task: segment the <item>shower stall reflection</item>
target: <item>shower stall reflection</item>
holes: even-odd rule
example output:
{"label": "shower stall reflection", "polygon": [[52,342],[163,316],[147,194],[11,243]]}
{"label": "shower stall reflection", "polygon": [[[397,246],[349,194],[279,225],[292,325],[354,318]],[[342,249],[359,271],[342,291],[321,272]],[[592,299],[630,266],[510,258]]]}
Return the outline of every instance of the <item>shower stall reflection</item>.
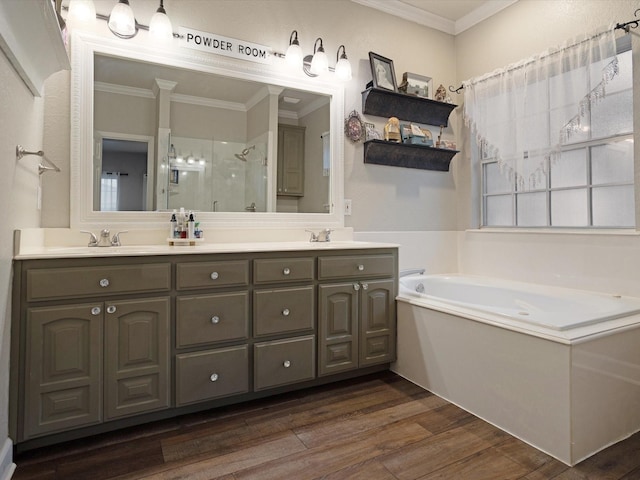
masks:
{"label": "shower stall reflection", "polygon": [[237,212],[253,211],[266,212],[268,175],[267,164],[267,139],[265,134],[265,138],[256,139],[248,143],[230,142],[172,136],[169,158],[169,170],[167,190],[167,210],[183,208],[196,211]]}

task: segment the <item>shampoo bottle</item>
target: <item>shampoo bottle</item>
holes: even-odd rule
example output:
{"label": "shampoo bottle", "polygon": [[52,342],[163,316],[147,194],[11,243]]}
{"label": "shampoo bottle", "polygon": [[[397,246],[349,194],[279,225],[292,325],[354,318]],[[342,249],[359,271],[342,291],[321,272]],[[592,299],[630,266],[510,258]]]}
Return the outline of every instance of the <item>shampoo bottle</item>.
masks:
{"label": "shampoo bottle", "polygon": [[188,238],[191,239],[195,238],[195,230],[194,232],[195,226],[195,221],[194,216],[192,212],[189,213],[188,226]]}
{"label": "shampoo bottle", "polygon": [[170,223],[170,229],[169,238],[174,238],[176,237],[177,227],[177,223],[176,212],[174,208],[171,218]]}

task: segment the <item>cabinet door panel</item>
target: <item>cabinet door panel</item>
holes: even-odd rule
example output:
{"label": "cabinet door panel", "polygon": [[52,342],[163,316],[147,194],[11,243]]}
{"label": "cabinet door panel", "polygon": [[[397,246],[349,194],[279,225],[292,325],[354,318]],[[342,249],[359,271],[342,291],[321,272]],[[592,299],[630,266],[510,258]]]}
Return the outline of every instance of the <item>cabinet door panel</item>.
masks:
{"label": "cabinet door panel", "polygon": [[249,296],[247,292],[235,292],[230,293],[194,296],[181,296],[176,299],[176,343],[178,348],[203,344],[247,338],[248,334],[249,310]]}
{"label": "cabinet door panel", "polygon": [[315,379],[315,336],[305,336],[283,340],[258,343],[254,345],[254,387],[256,391],[283,385]]}
{"label": "cabinet door panel", "polygon": [[395,283],[391,280],[361,282],[360,313],[360,367],[381,363],[387,363],[395,360],[395,324],[396,320],[395,307]]}
{"label": "cabinet door panel", "polygon": [[300,331],[311,330],[315,327],[315,299],[313,286],[300,287],[269,290],[258,290],[254,292],[254,336],[261,336]]}
{"label": "cabinet door panel", "polygon": [[248,392],[249,386],[248,373],[249,369],[248,358],[248,348],[245,344],[241,346],[176,355],[176,404],[179,406],[226,396]]}
{"label": "cabinet door panel", "polygon": [[101,388],[102,342],[102,312],[99,304],[83,304],[70,306],[34,308],[29,309],[27,315],[26,370],[27,374],[25,389],[25,416],[24,435],[25,439],[61,430],[98,423],[102,420]]}
{"label": "cabinet door panel", "polygon": [[333,285],[319,285],[319,375],[325,375],[357,368],[358,364],[358,291],[352,283]]}
{"label": "cabinet door panel", "polygon": [[105,388],[106,418],[109,419],[169,407],[169,298],[155,298],[125,301],[109,302],[105,305]]}

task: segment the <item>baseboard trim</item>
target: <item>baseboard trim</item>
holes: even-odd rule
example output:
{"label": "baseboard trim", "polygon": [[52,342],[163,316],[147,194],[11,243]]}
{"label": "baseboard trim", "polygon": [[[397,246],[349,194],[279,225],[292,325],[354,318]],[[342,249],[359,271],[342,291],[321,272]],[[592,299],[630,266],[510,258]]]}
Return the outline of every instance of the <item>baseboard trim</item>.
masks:
{"label": "baseboard trim", "polygon": [[13,453],[13,445],[11,439],[6,438],[2,447],[0,451],[0,480],[9,480],[11,479],[16,468],[16,464],[14,463],[12,457]]}

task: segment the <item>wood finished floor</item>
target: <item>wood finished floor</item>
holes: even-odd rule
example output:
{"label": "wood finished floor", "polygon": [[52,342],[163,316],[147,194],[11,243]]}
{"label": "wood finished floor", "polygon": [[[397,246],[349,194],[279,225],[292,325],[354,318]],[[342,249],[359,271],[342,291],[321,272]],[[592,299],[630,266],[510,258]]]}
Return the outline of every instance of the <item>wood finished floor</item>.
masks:
{"label": "wood finished floor", "polygon": [[261,480],[275,479],[280,480],[424,480],[447,479],[463,480],[552,479],[562,480],[589,479],[625,480],[640,479],[640,435],[636,435],[601,452],[573,468],[567,466],[390,372],[385,372],[358,379],[181,417],[24,453],[14,459],[18,466],[13,478],[17,480],[31,479],[100,480],[104,479]]}

